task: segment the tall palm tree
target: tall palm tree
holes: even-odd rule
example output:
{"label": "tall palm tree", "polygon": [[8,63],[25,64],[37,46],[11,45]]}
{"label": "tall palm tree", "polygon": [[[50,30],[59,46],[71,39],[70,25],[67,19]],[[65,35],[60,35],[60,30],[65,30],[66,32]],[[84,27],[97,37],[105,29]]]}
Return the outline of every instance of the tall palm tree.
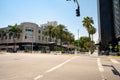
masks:
{"label": "tall palm tree", "polygon": [[63,38],[63,33],[65,30],[66,29],[64,25],[60,24],[57,26],[59,38],[61,41],[60,45],[62,46]]}
{"label": "tall palm tree", "polygon": [[65,42],[68,44],[72,43],[73,40],[74,42],[74,35],[71,33],[67,31],[68,32],[65,32],[66,37],[65,38]]}
{"label": "tall palm tree", "polygon": [[55,28],[51,25],[49,25],[45,27],[45,35],[48,35],[50,37],[49,42],[53,41],[52,40],[53,33],[52,35],[53,31],[53,28]]}
{"label": "tall palm tree", "polygon": [[68,35],[69,33],[67,29],[65,29],[62,33],[62,38],[63,42],[67,43],[68,41]]}
{"label": "tall palm tree", "polygon": [[85,17],[84,18],[82,22],[84,27],[87,29],[89,37],[90,39],[90,35],[89,30],[92,24],[94,24],[94,22],[92,18],[93,17],[87,17],[89,16]]}
{"label": "tall palm tree", "polygon": [[57,39],[56,40],[55,42],[57,43],[58,39],[60,39],[59,36],[59,31],[58,27],[54,27],[52,31],[52,36]]}
{"label": "tall palm tree", "polygon": [[15,49],[16,43],[15,38],[19,37],[21,32],[20,27],[16,24],[12,26],[12,25],[7,26],[9,27],[8,34],[9,32],[9,36],[13,36],[13,40],[14,44],[13,50],[16,51],[16,47]]}
{"label": "tall palm tree", "polygon": [[92,37],[92,42],[93,40],[93,34],[97,33],[96,32],[96,28],[93,26],[92,25],[89,29],[89,33],[92,35],[91,39]]}

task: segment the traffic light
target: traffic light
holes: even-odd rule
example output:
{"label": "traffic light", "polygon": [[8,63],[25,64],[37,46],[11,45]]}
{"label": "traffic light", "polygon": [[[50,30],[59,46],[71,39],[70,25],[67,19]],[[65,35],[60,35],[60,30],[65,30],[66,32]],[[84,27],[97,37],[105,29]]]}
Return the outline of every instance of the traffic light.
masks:
{"label": "traffic light", "polygon": [[78,5],[78,8],[76,10],[76,15],[77,17],[80,16],[80,10]]}

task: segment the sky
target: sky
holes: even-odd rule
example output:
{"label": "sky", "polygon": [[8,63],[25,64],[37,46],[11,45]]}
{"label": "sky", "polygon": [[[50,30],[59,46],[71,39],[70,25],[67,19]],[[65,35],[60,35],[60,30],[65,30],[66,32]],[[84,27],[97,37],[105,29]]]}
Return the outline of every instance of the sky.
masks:
{"label": "sky", "polygon": [[[78,0],[80,7],[80,17],[76,17],[76,13],[77,5],[73,0],[69,1],[63,0],[0,0],[0,28],[5,27],[7,27],[9,25],[19,24],[23,22],[31,22],[35,23],[39,25],[46,23],[49,21],[56,21],[59,23],[57,24],[62,24],[66,26],[66,27],[70,32],[74,34],[75,38],[75,39],[79,39],[77,38],[83,36],[88,36],[88,34],[85,28],[83,27],[82,22],[83,18],[87,16],[92,17],[94,21],[94,26],[97,30],[96,34],[94,35],[94,39],[96,43],[98,39],[98,28],[97,11],[97,0]],[[79,34],[78,32],[79,29]]]}

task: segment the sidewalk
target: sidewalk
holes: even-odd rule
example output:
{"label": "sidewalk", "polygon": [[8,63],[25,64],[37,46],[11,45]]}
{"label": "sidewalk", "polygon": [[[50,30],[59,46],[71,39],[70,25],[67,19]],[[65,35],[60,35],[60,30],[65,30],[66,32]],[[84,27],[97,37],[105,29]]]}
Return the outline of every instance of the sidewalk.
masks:
{"label": "sidewalk", "polygon": [[108,58],[113,58],[120,59],[120,56],[114,56],[108,55],[110,56],[104,56]]}
{"label": "sidewalk", "polygon": [[98,56],[98,50],[95,50],[93,54],[90,54],[90,56]]}

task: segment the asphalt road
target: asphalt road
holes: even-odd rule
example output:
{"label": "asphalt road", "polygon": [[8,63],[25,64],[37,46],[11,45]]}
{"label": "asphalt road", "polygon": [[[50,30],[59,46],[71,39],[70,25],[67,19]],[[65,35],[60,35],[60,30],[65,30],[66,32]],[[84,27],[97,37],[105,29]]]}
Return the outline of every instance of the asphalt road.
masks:
{"label": "asphalt road", "polygon": [[105,57],[89,56],[76,56],[58,55],[57,55],[39,54],[4,54],[0,55],[0,80],[120,80],[120,60],[119,58],[115,59]]}

